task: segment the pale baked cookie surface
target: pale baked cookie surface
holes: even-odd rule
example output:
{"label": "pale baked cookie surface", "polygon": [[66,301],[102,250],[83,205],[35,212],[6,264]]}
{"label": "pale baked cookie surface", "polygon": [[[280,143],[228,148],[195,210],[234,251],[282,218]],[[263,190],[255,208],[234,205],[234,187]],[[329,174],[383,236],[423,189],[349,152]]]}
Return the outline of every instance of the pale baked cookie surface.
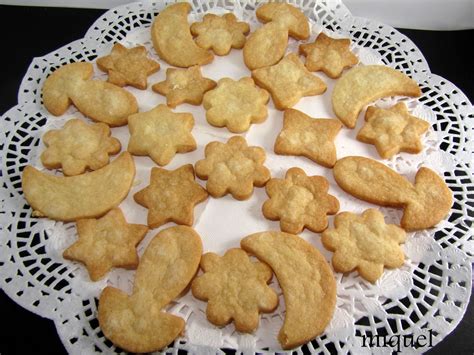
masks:
{"label": "pale baked cookie surface", "polygon": [[265,217],[271,220],[279,220],[282,231],[294,234],[300,233],[305,227],[314,232],[320,232],[326,229],[328,225],[327,214],[331,215],[337,213],[339,209],[339,203],[336,198],[328,194],[329,186],[328,180],[321,176],[307,176],[303,170],[299,168],[290,168],[286,174],[285,179],[272,178],[266,185],[266,191],[269,198],[263,205],[262,210]]}
{"label": "pale baked cookie surface", "polygon": [[192,228],[184,226],[177,226],[162,230],[152,239],[140,260],[135,276],[132,295],[110,286],[106,287],[101,293],[98,306],[98,318],[100,327],[105,337],[121,348],[133,353],[147,353],[160,350],[168,345],[181,335],[185,327],[185,320],[162,310],[185,290],[197,272],[202,252],[202,243],[200,237]]}
{"label": "pale baked cookie surface", "polygon": [[257,84],[270,92],[276,108],[282,110],[289,108],[296,104],[302,97],[319,95],[325,92],[327,88],[326,84],[318,77],[310,73],[299,59],[297,54],[290,53],[277,64],[252,71],[252,76]]}
{"label": "pale baked cookie surface", "polygon": [[305,240],[295,235],[281,232],[268,231],[250,235],[241,240],[241,248],[245,250],[270,266],[275,274],[283,292],[286,310],[284,323],[278,335],[278,339],[283,348],[287,350],[306,343],[321,334],[332,319],[336,303],[336,284],[334,275],[325,258],[318,250]]}
{"label": "pale baked cookie surface", "polygon": [[118,206],[127,195],[132,185],[135,174],[135,165],[132,157],[128,152],[124,152],[109,164],[98,170],[75,176],[64,177],[60,176],[55,176],[41,172],[29,165],[24,168],[22,178],[22,188],[25,198],[34,211],[32,216],[41,217],[47,217],[55,220],[66,221],[73,221],[84,218],[100,217],[113,208]]}
{"label": "pale baked cookie surface", "polygon": [[356,156],[350,156],[337,160],[333,170],[334,177],[338,185],[345,191],[360,199],[383,206],[390,206],[404,209],[403,215],[399,225],[406,230],[419,230],[433,227],[443,219],[449,212],[453,203],[452,192],[444,180],[429,168],[422,167],[417,171],[414,184],[385,165],[372,159]]}
{"label": "pale baked cookie surface", "polygon": [[237,133],[241,133],[247,131],[252,123],[260,123],[264,121],[268,115],[267,104],[269,100],[269,95],[267,91],[256,86],[252,78],[244,77],[237,81],[227,78],[220,79],[216,88],[206,93],[203,100],[203,105],[206,110],[206,119],[211,125],[219,127],[227,127],[230,132]]}
{"label": "pale baked cookie surface", "polygon": [[122,87],[126,85],[130,85],[143,90],[147,88],[147,77],[152,74],[158,71],[160,67],[159,63],[147,57],[147,52],[145,46],[139,46],[131,48],[127,48],[117,42],[113,47],[110,54],[106,56],[97,59],[97,65],[102,71],[107,72],[109,77],[108,80],[109,82]]}
{"label": "pale baked cookie surface", "polygon": [[328,36],[321,32],[313,43],[303,44],[299,46],[299,52],[307,57],[305,64],[309,71],[322,71],[331,78],[334,79],[340,77],[344,69],[352,66],[358,63],[358,58],[350,51],[350,39],[335,39]]}
{"label": "pale baked cookie surface", "polygon": [[187,19],[188,14],[191,9],[191,4],[184,2],[178,2],[168,6],[159,13],[154,20],[151,29],[151,33],[154,49],[163,60],[172,65],[179,67],[188,67],[196,65],[202,65],[210,63],[213,59],[213,54],[206,50],[200,47],[194,42]]}
{"label": "pale baked cookie surface", "polygon": [[110,128],[106,124],[102,123],[88,124],[79,119],[70,119],[60,130],[51,130],[45,133],[43,137],[43,141],[47,148],[41,155],[42,164],[49,169],[55,169],[62,168],[64,175],[69,176],[82,174],[87,169],[96,170],[108,164],[109,160],[109,155],[118,153],[121,149],[121,145],[119,140],[111,136]]}
{"label": "pale baked cookie surface", "polygon": [[261,187],[270,179],[270,172],[263,164],[266,157],[264,149],[260,147],[248,146],[246,141],[243,137],[235,136],[229,139],[226,143],[214,142],[209,143],[205,149],[205,159],[198,161],[195,165],[195,170],[198,177],[207,180],[206,188],[210,195],[214,197],[221,197],[230,192],[235,199],[242,200],[248,199],[252,195],[254,186]]}
{"label": "pale baked cookie surface", "polygon": [[201,105],[204,94],[216,86],[216,82],[210,79],[203,77],[199,66],[192,66],[192,67],[185,69],[168,68],[166,72],[166,80],[155,84],[152,87],[153,91],[166,96],[168,106],[173,108],[180,104],[185,103],[196,105]]}
{"label": "pale baked cookie surface", "polygon": [[361,277],[373,283],[382,276],[384,267],[391,268],[396,268],[403,265],[405,258],[403,251],[400,245],[405,242],[406,236],[406,232],[398,226],[391,224],[386,224],[382,213],[374,209],[368,209],[360,215],[347,212],[340,213],[335,218],[334,224],[335,228],[324,231],[322,235],[322,242],[325,248],[334,252],[332,260],[333,267],[336,271],[345,273],[355,270],[356,268]]}
{"label": "pale baked cookie surface", "polygon": [[331,96],[333,111],[342,123],[349,128],[354,128],[360,112],[365,105],[378,99],[389,96],[402,95],[406,96],[417,97],[421,95],[421,90],[416,82],[403,73],[389,67],[381,65],[362,65],[353,68],[344,73],[335,85]]}
{"label": "pale baked cookie surface", "polygon": [[284,119],[283,128],[275,142],[274,149],[276,154],[304,156],[328,168],[333,167],[337,160],[336,151],[336,147],[334,141],[338,133],[343,126],[338,119],[314,119],[300,111],[292,109],[287,109],[284,113]]}
{"label": "pale baked cookie surface", "polygon": [[191,113],[176,113],[170,110],[166,105],[160,104],[152,110],[135,114],[129,117],[130,140],[127,149],[132,154],[142,156],[148,156],[159,165],[167,165],[177,153],[184,153],[192,151],[196,149],[196,143],[191,133],[194,123],[194,119]]}
{"label": "pale baked cookie surface", "polygon": [[192,226],[194,219],[194,207],[196,204],[206,200],[208,195],[205,189],[195,182],[194,170],[192,164],[187,164],[175,170],[171,171],[160,168],[152,168],[151,172],[150,183],[147,187],[141,190],[134,195],[135,201],[141,205],[149,209],[147,219],[147,223],[150,228],[156,228],[171,221],[176,223]]}
{"label": "pale baked cookie surface", "polygon": [[409,114],[407,107],[404,103],[399,103],[387,109],[370,106],[367,109],[365,117],[365,124],[358,133],[357,139],[362,142],[375,145],[377,151],[382,158],[389,159],[399,152],[406,152],[415,154],[421,152],[423,148],[420,138],[428,129],[430,125],[427,121],[423,120]]}
{"label": "pale baked cookie surface", "polygon": [[239,49],[243,48],[246,40],[246,36],[251,29],[247,23],[238,21],[234,14],[228,13],[221,16],[219,16],[212,14],[206,14],[203,18],[202,22],[193,23],[190,28],[192,34],[196,36],[195,41],[198,46],[205,49],[212,49],[214,53],[221,56],[226,55],[230,52],[231,48]]}
{"label": "pale baked cookie surface", "polygon": [[136,247],[146,234],[148,230],[148,226],[137,224],[128,224],[122,212],[118,207],[110,211],[104,216],[98,219],[81,219],[77,221],[78,240],[64,251],[63,256],[66,259],[78,261],[85,264],[92,282],[100,279],[114,267],[119,267],[129,269],[135,269],[138,265],[138,256]]}
{"label": "pale baked cookie surface", "polygon": [[81,113],[90,118],[96,121],[103,122],[112,127],[126,125],[128,116],[138,111],[138,106],[136,98],[128,91],[120,87],[104,81],[96,80],[92,80],[94,71],[92,63],[81,62],[77,62],[64,65],[53,72],[45,81],[42,90],[42,94],[43,104],[50,113],[56,116],[64,114],[71,104],[74,104]]}
{"label": "pale baked cookie surface", "polygon": [[235,248],[229,250],[221,257],[214,253],[207,253],[202,256],[200,265],[205,273],[197,277],[192,284],[192,290],[193,296],[208,303],[206,311],[207,319],[212,323],[218,326],[223,326],[233,321],[236,329],[241,332],[252,332],[259,326],[259,312],[268,313],[274,311],[278,304],[278,297],[275,291],[267,285],[270,281],[273,274],[271,269],[264,263],[251,261],[246,252],[241,249]]}

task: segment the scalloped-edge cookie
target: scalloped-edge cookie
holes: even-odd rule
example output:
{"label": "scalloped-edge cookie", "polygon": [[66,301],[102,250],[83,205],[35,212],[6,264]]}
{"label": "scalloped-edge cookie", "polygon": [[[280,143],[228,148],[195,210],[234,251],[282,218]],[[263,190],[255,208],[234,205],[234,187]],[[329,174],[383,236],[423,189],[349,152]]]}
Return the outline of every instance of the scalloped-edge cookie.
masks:
{"label": "scalloped-edge cookie", "polygon": [[263,205],[262,210],[265,217],[271,220],[279,220],[281,230],[288,233],[295,234],[300,233],[305,227],[314,232],[320,232],[326,229],[328,225],[328,220],[327,215],[331,215],[337,213],[339,209],[339,201],[333,196],[328,194],[329,186],[327,179],[321,176],[307,176],[303,170],[294,166],[288,170],[284,179],[273,178],[268,181],[265,188],[269,199]]}
{"label": "scalloped-edge cookie", "polygon": [[70,119],[61,129],[47,131],[43,136],[43,141],[47,148],[41,155],[41,161],[44,166],[49,169],[57,169],[62,168],[64,175],[69,176],[83,174],[87,169],[96,170],[101,168],[109,163],[109,155],[118,153],[121,149],[121,145],[119,140],[111,136],[110,127],[103,123],[88,124],[79,119]]}
{"label": "scalloped-edge cookie", "polygon": [[147,49],[143,46],[138,46],[131,48],[127,48],[119,43],[115,43],[109,55],[97,59],[96,63],[100,70],[108,73],[108,81],[113,84],[123,87],[123,86],[130,85],[138,89],[143,90],[147,88],[147,77],[160,69],[159,63],[147,57]]}
{"label": "scalloped-edge cookie", "polygon": [[353,213],[345,212],[339,214],[335,217],[334,224],[335,228],[324,231],[321,240],[325,248],[333,252],[332,263],[335,271],[344,273],[351,272],[356,268],[361,277],[373,283],[382,276],[384,267],[391,268],[397,268],[403,265],[405,257],[400,244],[404,243],[406,238],[406,232],[398,226],[391,224],[386,224],[382,213],[374,209],[367,209],[360,216]]}
{"label": "scalloped-edge cookie", "polygon": [[269,313],[274,311],[278,305],[278,297],[275,291],[267,285],[270,281],[273,274],[271,269],[264,263],[251,261],[246,252],[241,249],[235,248],[229,250],[221,257],[214,253],[207,253],[203,255],[200,264],[204,274],[197,277],[192,283],[191,287],[193,296],[201,300],[208,302],[206,311],[207,319],[212,323],[218,326],[224,326],[233,321],[238,332],[253,332],[259,325],[259,313]]}
{"label": "scalloped-edge cookie", "polygon": [[252,146],[248,146],[246,140],[240,136],[233,136],[226,143],[216,142],[212,142],[206,145],[205,152],[205,159],[198,161],[195,165],[196,174],[200,179],[207,180],[206,188],[210,195],[217,198],[225,195],[229,192],[236,200],[244,200],[249,198],[253,192],[254,186],[263,187],[270,178],[270,172],[263,164],[266,157],[264,149],[260,147]]}
{"label": "scalloped-edge cookie", "polygon": [[223,78],[219,80],[216,88],[206,93],[203,100],[203,105],[206,110],[206,119],[211,125],[219,127],[226,127],[230,132],[237,133],[241,133],[247,131],[252,123],[260,123],[264,121],[268,115],[267,104],[270,96],[267,91],[256,86],[252,78],[244,77],[237,81],[229,78]]}
{"label": "scalloped-edge cookie", "polygon": [[201,22],[196,22],[191,25],[190,29],[192,34],[196,36],[195,41],[198,46],[207,50],[212,49],[214,53],[220,56],[226,55],[230,52],[231,48],[238,49],[243,48],[246,40],[246,36],[251,29],[247,23],[238,21],[234,14],[230,13],[226,13],[225,15],[219,16],[212,14],[206,14]]}

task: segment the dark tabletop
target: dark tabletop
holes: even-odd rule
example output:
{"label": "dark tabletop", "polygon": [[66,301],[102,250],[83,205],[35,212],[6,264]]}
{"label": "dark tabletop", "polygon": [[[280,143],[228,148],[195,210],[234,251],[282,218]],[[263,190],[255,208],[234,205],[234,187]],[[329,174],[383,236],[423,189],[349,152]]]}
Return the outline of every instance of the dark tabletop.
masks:
{"label": "dark tabletop", "polygon": [[[0,115],[17,104],[17,92],[22,78],[25,73],[32,58],[44,55],[72,41],[82,37],[90,26],[105,10],[28,7],[0,6],[0,31],[2,39],[2,49],[0,57]],[[474,30],[446,32],[410,30],[399,29],[418,46],[428,62],[432,72],[444,77],[459,87],[473,103],[474,85],[472,65],[472,58],[468,53],[474,34]],[[0,333],[0,354],[61,354],[65,352],[52,321],[38,317],[19,306],[0,291],[0,318],[2,322]],[[427,353],[431,354],[474,354],[474,309],[472,299],[462,321],[454,331],[439,344]]]}

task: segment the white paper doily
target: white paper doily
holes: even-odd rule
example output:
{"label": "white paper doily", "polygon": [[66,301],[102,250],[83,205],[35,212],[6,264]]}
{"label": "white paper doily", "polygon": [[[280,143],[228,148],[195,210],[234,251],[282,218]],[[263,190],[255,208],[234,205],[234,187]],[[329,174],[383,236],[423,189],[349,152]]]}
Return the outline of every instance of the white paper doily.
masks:
{"label": "white paper doily", "polygon": [[[355,51],[363,64],[379,63],[401,70],[416,80],[422,88],[423,96],[418,99],[399,98],[379,100],[378,105],[390,105],[402,99],[416,115],[429,121],[432,127],[424,140],[425,149],[420,155],[400,154],[386,163],[411,180],[421,165],[428,166],[443,176],[453,192],[455,202],[449,216],[434,229],[409,234],[404,248],[407,258],[402,268],[386,272],[374,286],[353,273],[347,276],[336,274],[338,299],[335,315],[323,335],[297,350],[314,352],[391,353],[392,348],[362,348],[362,335],[422,334],[431,329],[435,345],[454,329],[461,319],[469,302],[474,245],[472,226],[474,218],[473,148],[473,108],[463,93],[448,81],[431,73],[424,57],[410,40],[389,26],[365,19],[353,17],[340,1],[318,1],[296,0],[291,2],[303,10],[312,23],[311,42],[322,29],[333,36],[351,37]],[[114,42],[118,41],[128,46],[144,44],[163,67],[149,79],[149,84],[163,80],[167,65],[156,56],[150,41],[149,29],[154,17],[169,2],[128,4],[108,11],[91,26],[85,37],[47,55],[33,60],[22,82],[18,96],[18,105],[3,115],[0,136],[0,160],[2,176],[0,192],[0,287],[16,302],[30,311],[53,320],[66,349],[72,354],[121,352],[102,336],[96,317],[97,298],[106,283],[130,291],[134,272],[115,269],[103,280],[92,284],[83,265],[64,260],[61,252],[77,238],[74,224],[31,218],[31,210],[21,193],[21,171],[27,163],[42,168],[38,158],[43,148],[41,137],[47,130],[60,127],[71,117],[84,117],[72,107],[60,118],[52,117],[41,104],[41,88],[45,79],[55,68],[73,61],[90,61],[109,52]],[[196,300],[188,293],[167,309],[187,319],[185,336],[175,341],[165,352],[178,353],[179,348],[196,353],[220,353],[222,348],[233,348],[245,353],[281,351],[276,338],[284,317],[284,301],[280,295],[280,305],[274,313],[262,316],[260,328],[253,334],[238,334],[232,324],[220,329],[207,322],[204,314],[206,303]],[[251,233],[266,230],[279,230],[278,223],[265,220],[260,207],[267,197],[263,189],[256,189],[249,201],[237,201],[228,196],[220,199],[210,199],[197,206],[194,227],[202,237],[205,251],[223,252],[230,247],[238,246],[240,239]],[[282,177],[288,168],[298,165],[311,175],[324,175],[331,182],[330,192],[339,199],[342,210],[357,212],[374,206],[351,197],[340,190],[333,180],[331,171],[301,157],[279,156],[273,153],[274,141],[282,126],[282,114],[269,103],[269,116],[263,124],[254,125],[244,134],[249,144],[263,146],[267,152],[266,166],[270,168],[273,177]],[[205,144],[213,140],[226,141],[232,134],[225,129],[211,127],[205,120],[205,110],[201,107],[181,105],[175,111],[192,112],[196,121],[193,134],[198,142],[198,149],[190,153],[177,155],[166,168],[170,169],[202,159]],[[251,24],[252,30],[261,25],[255,20],[256,1],[195,1],[190,21],[200,19],[205,12],[221,13],[229,10]],[[148,157],[135,157],[137,168],[136,184],[121,207],[130,223],[146,223],[146,210],[133,202],[132,195],[149,183],[149,171],[153,164]],[[243,64],[241,51],[233,50],[229,56],[219,57],[202,69],[205,76],[215,79],[227,76],[237,79],[250,74]],[[336,140],[338,156],[361,155],[378,159],[373,146],[363,144],[354,139],[362,123],[362,119],[354,130],[342,129]],[[295,107],[314,117],[331,117],[330,96],[335,81],[320,73],[315,73],[329,85],[325,95],[304,98]],[[142,112],[166,100],[150,90],[143,91],[127,88],[136,95]],[[319,235],[305,231],[301,235],[330,259],[331,254],[322,247]],[[128,145],[128,127],[112,128],[112,134],[121,140],[123,148]],[[387,222],[398,223],[401,214],[398,210],[383,208]],[[150,232],[138,248],[141,255],[149,242],[165,226]],[[295,51],[299,43],[291,39],[288,51]],[[275,278],[271,285],[282,295]],[[96,70],[96,76],[104,80],[106,75]],[[419,353],[427,348],[409,349]]]}

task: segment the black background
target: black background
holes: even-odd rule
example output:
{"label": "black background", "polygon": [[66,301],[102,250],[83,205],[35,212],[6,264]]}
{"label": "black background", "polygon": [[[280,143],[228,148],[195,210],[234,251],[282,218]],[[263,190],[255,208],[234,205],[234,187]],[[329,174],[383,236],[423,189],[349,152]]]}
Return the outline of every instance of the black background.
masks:
{"label": "black background", "polygon": [[[0,6],[0,30],[2,48],[0,58],[0,115],[17,104],[17,92],[22,78],[25,73],[32,58],[44,55],[72,41],[83,37],[90,26],[105,10]],[[417,45],[426,58],[433,73],[440,75],[457,85],[472,102],[474,95],[474,86],[471,51],[474,35],[474,30],[464,31],[424,31],[399,29]],[[61,354],[65,352],[52,321],[38,317],[19,306],[6,296],[4,292],[0,290],[0,318],[2,325],[0,332],[0,354]],[[474,319],[473,302],[471,301],[463,319],[456,329],[439,344],[427,353],[431,354],[474,354]]]}

